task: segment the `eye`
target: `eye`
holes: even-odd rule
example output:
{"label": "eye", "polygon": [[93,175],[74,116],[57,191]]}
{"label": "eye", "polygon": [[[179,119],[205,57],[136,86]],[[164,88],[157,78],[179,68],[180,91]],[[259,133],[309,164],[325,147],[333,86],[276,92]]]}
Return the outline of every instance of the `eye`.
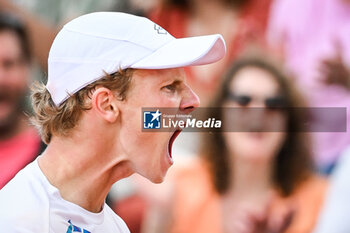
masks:
{"label": "eye", "polygon": [[235,102],[239,105],[243,107],[247,106],[251,101],[252,99],[252,97],[247,95],[236,95],[232,93],[229,93],[228,96],[229,99]]}
{"label": "eye", "polygon": [[265,102],[266,107],[269,108],[273,109],[274,108],[283,108],[287,107],[287,101],[284,97],[280,96],[275,96],[277,97],[271,97],[266,99]]}
{"label": "eye", "polygon": [[176,86],[173,84],[169,84],[171,85],[168,85],[161,88],[164,89],[170,92],[175,92],[176,90]]}
{"label": "eye", "polygon": [[239,95],[237,96],[236,97],[236,101],[239,105],[243,107],[243,106],[247,106],[251,101],[252,98],[250,96],[244,95]]}

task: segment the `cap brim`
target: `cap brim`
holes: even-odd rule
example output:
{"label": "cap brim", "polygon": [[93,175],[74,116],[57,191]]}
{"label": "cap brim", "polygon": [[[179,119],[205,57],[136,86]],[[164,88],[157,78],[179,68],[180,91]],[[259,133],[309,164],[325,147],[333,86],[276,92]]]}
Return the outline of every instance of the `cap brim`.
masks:
{"label": "cap brim", "polygon": [[176,39],[168,43],[154,52],[152,54],[132,65],[131,64],[131,68],[146,69],[163,69],[190,66],[203,65],[213,63],[221,59],[225,56],[226,50],[225,43],[221,35],[217,34],[211,35]]}

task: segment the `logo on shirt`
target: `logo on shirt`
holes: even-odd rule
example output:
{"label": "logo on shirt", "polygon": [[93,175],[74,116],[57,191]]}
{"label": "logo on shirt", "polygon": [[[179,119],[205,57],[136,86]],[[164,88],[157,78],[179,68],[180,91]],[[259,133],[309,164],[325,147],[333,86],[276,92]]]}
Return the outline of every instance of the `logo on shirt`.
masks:
{"label": "logo on shirt", "polygon": [[66,233],[80,232],[85,233],[91,233],[90,231],[86,230],[72,224],[71,220],[68,220],[68,223],[71,225],[69,225]]}
{"label": "logo on shirt", "polygon": [[162,34],[166,35],[167,33],[167,31],[158,25],[156,24],[154,24],[154,30],[156,30],[158,34]]}
{"label": "logo on shirt", "polygon": [[146,129],[160,129],[161,127],[161,111],[160,113],[158,109],[157,111],[144,111],[143,114],[143,128]]}

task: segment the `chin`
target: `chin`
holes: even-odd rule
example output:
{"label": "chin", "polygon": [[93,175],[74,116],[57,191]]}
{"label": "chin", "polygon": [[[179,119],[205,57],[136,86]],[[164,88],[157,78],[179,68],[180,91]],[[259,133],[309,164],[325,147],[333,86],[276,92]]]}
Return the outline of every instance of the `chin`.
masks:
{"label": "chin", "polygon": [[163,182],[164,181],[164,177],[156,179],[155,179],[151,181],[152,183],[159,184]]}
{"label": "chin", "polygon": [[164,180],[168,169],[163,169],[157,168],[159,169],[154,168],[152,172],[148,173],[139,174],[146,178],[147,179],[151,182],[157,184],[162,183]]}
{"label": "chin", "polygon": [[170,166],[168,167],[164,167],[158,170],[158,172],[152,174],[150,178],[148,179],[153,183],[158,184],[163,182],[165,179],[167,172],[170,167]]}
{"label": "chin", "polygon": [[150,178],[147,179],[149,180],[153,183],[158,184],[162,183],[164,181],[165,175],[163,176],[158,176]]}

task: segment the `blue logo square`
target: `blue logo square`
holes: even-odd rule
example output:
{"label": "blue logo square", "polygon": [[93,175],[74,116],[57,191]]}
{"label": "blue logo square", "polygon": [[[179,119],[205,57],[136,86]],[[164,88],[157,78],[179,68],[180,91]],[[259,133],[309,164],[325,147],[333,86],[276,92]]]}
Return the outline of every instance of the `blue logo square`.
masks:
{"label": "blue logo square", "polygon": [[158,109],[157,111],[144,111],[143,114],[143,128],[146,129],[160,129],[161,127],[161,111],[160,113]]}

